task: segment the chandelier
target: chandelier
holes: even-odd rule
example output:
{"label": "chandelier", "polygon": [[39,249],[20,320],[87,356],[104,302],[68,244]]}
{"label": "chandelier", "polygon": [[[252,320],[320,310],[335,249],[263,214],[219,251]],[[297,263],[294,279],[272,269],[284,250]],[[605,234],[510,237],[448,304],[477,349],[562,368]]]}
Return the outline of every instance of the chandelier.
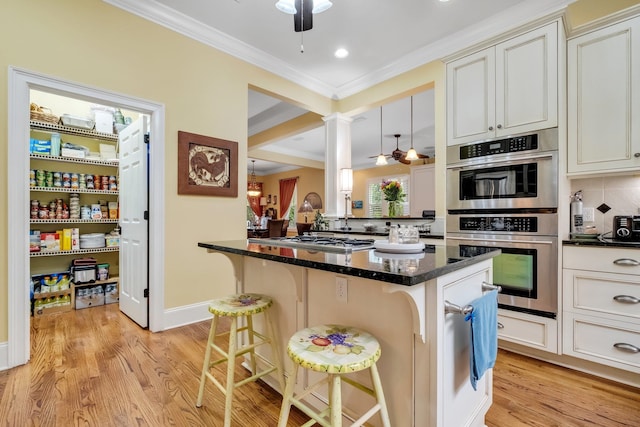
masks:
{"label": "chandelier", "polygon": [[250,197],[256,197],[261,195],[261,190],[257,182],[256,183],[255,166],[255,160],[252,160],[252,170],[249,183],[248,184],[247,191],[247,195]]}

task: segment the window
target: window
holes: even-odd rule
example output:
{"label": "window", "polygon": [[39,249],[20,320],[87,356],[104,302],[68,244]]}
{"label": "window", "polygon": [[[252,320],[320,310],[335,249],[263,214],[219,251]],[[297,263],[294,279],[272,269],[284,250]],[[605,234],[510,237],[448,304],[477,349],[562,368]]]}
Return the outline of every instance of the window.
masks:
{"label": "window", "polygon": [[371,218],[380,218],[387,215],[387,203],[384,199],[384,195],[380,187],[381,183],[386,180],[395,180],[400,182],[405,196],[404,202],[402,203],[403,211],[402,215],[409,215],[409,175],[402,175],[400,176],[375,178],[367,181],[367,199],[368,203],[367,208],[367,216]]}

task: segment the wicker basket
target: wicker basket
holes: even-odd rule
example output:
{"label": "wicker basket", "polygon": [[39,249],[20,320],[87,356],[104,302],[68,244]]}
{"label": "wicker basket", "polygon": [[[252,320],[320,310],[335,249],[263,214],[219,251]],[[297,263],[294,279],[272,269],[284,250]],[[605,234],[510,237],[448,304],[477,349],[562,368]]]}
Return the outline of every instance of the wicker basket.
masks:
{"label": "wicker basket", "polygon": [[36,121],[52,123],[57,124],[59,121],[59,117],[51,113],[50,109],[46,107],[38,107],[40,111],[34,110],[30,110],[30,119]]}

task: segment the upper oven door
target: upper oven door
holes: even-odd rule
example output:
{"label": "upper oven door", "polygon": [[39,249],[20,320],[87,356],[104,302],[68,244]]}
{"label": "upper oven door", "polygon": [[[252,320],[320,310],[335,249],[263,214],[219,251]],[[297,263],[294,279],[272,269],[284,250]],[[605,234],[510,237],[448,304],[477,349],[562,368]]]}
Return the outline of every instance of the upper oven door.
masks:
{"label": "upper oven door", "polygon": [[527,155],[519,157],[513,157],[509,160],[489,161],[482,164],[452,166],[447,169],[447,210],[455,210],[546,208],[557,208],[557,187],[558,165],[557,152],[548,152],[537,155]]}

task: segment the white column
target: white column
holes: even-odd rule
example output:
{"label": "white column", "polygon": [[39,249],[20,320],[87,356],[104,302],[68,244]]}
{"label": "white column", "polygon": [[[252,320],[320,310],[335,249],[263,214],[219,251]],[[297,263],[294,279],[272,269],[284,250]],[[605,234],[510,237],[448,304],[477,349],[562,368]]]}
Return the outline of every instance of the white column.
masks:
{"label": "white column", "polygon": [[[351,125],[352,119],[339,113],[335,113],[323,118],[325,125],[325,203],[325,216],[330,220],[338,218],[343,218],[345,214],[344,210],[345,206],[344,194],[340,192],[340,170],[344,168],[351,168]],[[348,206],[348,212],[350,212],[350,206]]]}

